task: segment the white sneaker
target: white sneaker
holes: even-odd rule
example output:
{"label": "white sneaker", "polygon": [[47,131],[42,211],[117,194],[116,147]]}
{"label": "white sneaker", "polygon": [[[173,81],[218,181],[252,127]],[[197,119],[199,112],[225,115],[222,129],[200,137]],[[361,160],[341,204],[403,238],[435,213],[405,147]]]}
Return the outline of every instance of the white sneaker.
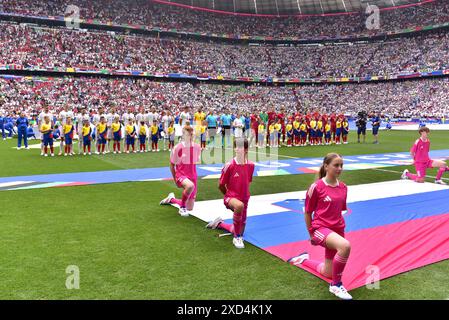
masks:
{"label": "white sneaker", "polygon": [[54,153],[53,154],[52,152],[51,157],[54,157]]}
{"label": "white sneaker", "polygon": [[160,201],[160,205],[165,205],[170,204],[171,199],[175,198],[174,193],[169,193],[167,197]]}
{"label": "white sneaker", "polygon": [[115,152],[114,150],[113,154],[117,154],[116,150]]}
{"label": "white sneaker", "polygon": [[41,156],[44,156],[44,154],[45,153],[41,152]]}
{"label": "white sneaker", "polygon": [[329,290],[329,291],[339,298],[345,300],[352,300],[352,296],[350,295],[342,284],[335,286],[330,285]]}
{"label": "white sneaker", "polygon": [[92,153],[90,152],[87,154],[92,155]]}
{"label": "white sneaker", "polygon": [[408,179],[407,174],[408,172],[409,174],[409,170],[407,169],[405,169],[402,174],[401,177],[401,179],[405,180]]}
{"label": "white sneaker", "polygon": [[287,262],[294,265],[299,265],[303,263],[304,261],[309,259],[310,258],[308,253],[306,252],[304,252],[297,256],[290,258]]}
{"label": "white sneaker", "polygon": [[206,225],[206,228],[213,229],[218,229],[216,228],[220,225],[219,224],[223,222],[223,219],[221,217],[217,217],[216,219],[210,222]]}
{"label": "white sneaker", "polygon": [[118,150],[118,154],[121,154],[123,152],[119,151]]}
{"label": "white sneaker", "polygon": [[180,208],[178,212],[182,217],[188,217],[189,215],[189,214],[186,208]]}
{"label": "white sneaker", "polygon": [[244,248],[244,244],[243,239],[242,237],[234,237],[233,239],[233,243],[235,247],[239,249],[243,249]]}
{"label": "white sneaker", "polygon": [[446,185],[448,184],[442,180],[435,180],[435,184]]}
{"label": "white sneaker", "polygon": [[48,157],[48,154],[44,154],[45,157]]}
{"label": "white sneaker", "polygon": [[160,152],[159,148],[158,150],[157,148],[156,152]]}
{"label": "white sneaker", "polygon": [[86,156],[86,153],[83,153],[84,156]]}
{"label": "white sneaker", "polygon": [[27,150],[29,150],[29,147],[24,148]]}
{"label": "white sneaker", "polygon": [[128,154],[131,152],[127,151],[125,152]]}

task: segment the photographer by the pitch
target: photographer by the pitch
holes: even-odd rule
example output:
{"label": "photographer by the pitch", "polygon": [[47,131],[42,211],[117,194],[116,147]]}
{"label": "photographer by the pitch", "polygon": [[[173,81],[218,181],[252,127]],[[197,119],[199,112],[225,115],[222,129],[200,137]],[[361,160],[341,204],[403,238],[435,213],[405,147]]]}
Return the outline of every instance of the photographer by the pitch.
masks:
{"label": "photographer by the pitch", "polygon": [[358,143],[360,143],[360,136],[362,133],[363,137],[363,143],[365,143],[366,137],[366,130],[367,120],[367,116],[366,112],[362,111],[358,113],[358,116],[356,122],[358,139]]}

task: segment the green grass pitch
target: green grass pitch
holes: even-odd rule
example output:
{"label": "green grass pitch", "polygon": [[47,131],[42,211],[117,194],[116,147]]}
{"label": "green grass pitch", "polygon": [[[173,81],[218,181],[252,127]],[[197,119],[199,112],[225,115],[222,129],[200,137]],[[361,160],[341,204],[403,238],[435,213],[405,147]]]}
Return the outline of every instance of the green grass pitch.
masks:
{"label": "green grass pitch", "polygon": [[[159,207],[159,201],[170,191],[180,194],[171,181],[158,182],[143,182],[13,191],[0,191],[0,232],[1,236],[0,257],[0,299],[335,299],[328,291],[325,283],[312,275],[286,263],[249,244],[242,250],[236,250],[228,237],[218,238],[215,232],[204,228],[204,223],[196,218],[181,218],[173,207]],[[168,166],[168,152],[141,154],[42,158],[38,150],[15,150],[16,140],[0,141],[0,177],[10,176]],[[444,261],[423,268],[402,274],[380,282],[380,290],[370,290],[364,287],[351,292],[355,299],[449,299],[447,280],[449,261]],[[298,148],[283,148],[279,150],[280,157],[322,157],[333,150],[346,155],[406,152],[417,137],[417,132],[390,131],[380,133],[380,145],[373,145],[369,134],[366,144],[356,144],[354,133],[350,134],[350,145]],[[253,195],[305,190],[316,176],[308,174],[283,176],[255,177],[251,189]],[[374,170],[344,171],[342,180],[351,185],[399,179],[399,174]],[[199,180],[198,201],[220,198],[216,180]],[[80,289],[66,289],[66,267],[74,264],[80,269]],[[432,149],[449,149],[447,131],[431,132]],[[388,170],[401,172],[405,167],[392,167]],[[435,168],[427,174],[435,175]]]}

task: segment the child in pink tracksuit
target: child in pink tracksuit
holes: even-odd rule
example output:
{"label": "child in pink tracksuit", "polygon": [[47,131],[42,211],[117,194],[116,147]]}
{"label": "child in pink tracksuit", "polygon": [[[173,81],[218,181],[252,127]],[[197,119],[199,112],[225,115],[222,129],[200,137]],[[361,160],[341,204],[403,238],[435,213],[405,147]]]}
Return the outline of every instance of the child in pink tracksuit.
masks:
{"label": "child in pink tracksuit", "polygon": [[430,147],[430,140],[428,139],[428,135],[430,131],[426,126],[420,128],[418,132],[420,133],[421,137],[416,140],[410,151],[413,158],[416,171],[416,174],[412,174],[406,169],[403,173],[401,177],[403,179],[410,179],[420,183],[425,182],[426,172],[428,168],[439,168],[436,176],[435,183],[444,185],[448,184],[441,179],[444,172],[449,171],[447,164],[443,161],[439,160],[434,160],[430,159],[429,155]]}
{"label": "child in pink tracksuit", "polygon": [[246,138],[242,138],[234,140],[234,148],[236,153],[236,157],[226,164],[222,171],[219,183],[219,189],[224,195],[224,204],[228,210],[233,211],[233,224],[224,223],[220,217],[209,223],[206,227],[213,229],[220,228],[228,231],[234,235],[233,242],[236,248],[244,248],[243,237],[247,216],[247,209],[250,196],[250,185],[254,171],[255,164],[248,160],[248,142]]}
{"label": "child in pink tracksuit", "polygon": [[183,189],[182,198],[178,199],[175,198],[173,193],[171,193],[164,199],[160,203],[161,205],[166,204],[176,204],[180,206],[179,214],[184,217],[189,216],[189,211],[193,210],[195,200],[197,192],[197,177],[196,164],[200,161],[201,149],[199,145],[193,142],[193,129],[189,124],[183,127],[183,141],[175,146],[172,151],[170,159],[170,169],[177,187]]}

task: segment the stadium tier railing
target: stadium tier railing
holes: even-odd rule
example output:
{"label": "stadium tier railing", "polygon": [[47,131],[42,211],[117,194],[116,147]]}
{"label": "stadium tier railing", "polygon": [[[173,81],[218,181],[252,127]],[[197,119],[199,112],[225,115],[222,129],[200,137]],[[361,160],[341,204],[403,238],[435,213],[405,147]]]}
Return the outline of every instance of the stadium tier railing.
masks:
{"label": "stadium tier railing", "polygon": [[[110,21],[106,22],[95,19],[78,19],[76,22],[82,27],[94,29],[130,31],[149,34],[159,36],[167,36],[191,38],[209,40],[246,43],[251,42],[281,44],[304,44],[333,42],[356,41],[364,41],[390,38],[446,28],[449,28],[449,21],[441,24],[411,27],[404,29],[370,35],[365,34],[335,37],[330,37],[324,36],[312,38],[286,37],[258,36],[204,32],[193,32],[174,29],[170,29],[133,24],[118,24]],[[59,25],[65,25],[68,20],[62,16],[38,16],[12,13],[0,11],[0,19],[13,20],[14,18],[37,23],[47,23]]]}
{"label": "stadium tier railing", "polygon": [[9,65],[0,65],[0,73],[6,74],[31,75],[35,74],[46,75],[54,74],[59,75],[81,75],[114,76],[123,76],[156,79],[160,79],[184,81],[188,80],[193,81],[228,83],[250,83],[273,84],[322,84],[351,83],[370,82],[396,80],[436,77],[440,77],[449,75],[449,69],[443,70],[432,70],[420,72],[391,74],[386,76],[373,76],[338,78],[333,77],[319,78],[297,78],[287,79],[271,77],[266,78],[250,77],[242,77],[212,76],[205,74],[193,74],[171,73],[166,74],[158,73],[152,73],[141,70],[122,70],[104,69],[71,67],[50,67],[26,66],[15,64]]}

